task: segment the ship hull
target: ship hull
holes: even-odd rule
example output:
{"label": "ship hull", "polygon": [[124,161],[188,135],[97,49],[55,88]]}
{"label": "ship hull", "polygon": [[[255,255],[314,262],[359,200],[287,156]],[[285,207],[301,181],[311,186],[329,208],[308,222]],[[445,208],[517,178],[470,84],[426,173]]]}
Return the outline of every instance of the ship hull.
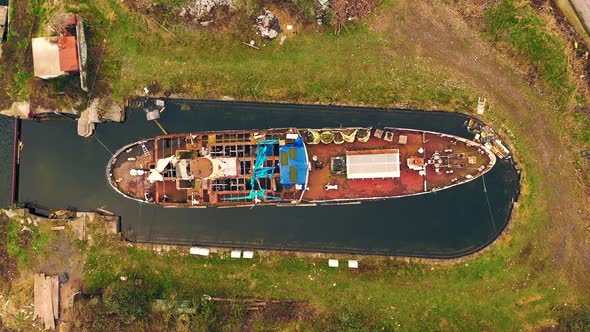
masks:
{"label": "ship hull", "polygon": [[130,144],[118,150],[107,165],[106,176],[111,187],[126,198],[167,207],[203,208],[208,207],[250,207],[254,205],[307,206],[330,204],[341,205],[422,195],[447,189],[472,181],[490,170],[497,160],[494,154],[482,144],[456,136],[433,132],[401,128],[338,128],[304,129],[289,128],[281,129],[234,131],[216,131],[160,136]]}

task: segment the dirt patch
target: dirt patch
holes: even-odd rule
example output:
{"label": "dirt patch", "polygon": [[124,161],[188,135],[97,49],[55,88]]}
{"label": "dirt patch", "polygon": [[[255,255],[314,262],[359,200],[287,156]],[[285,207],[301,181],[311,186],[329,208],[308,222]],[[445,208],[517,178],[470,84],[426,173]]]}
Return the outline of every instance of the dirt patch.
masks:
{"label": "dirt patch", "polygon": [[0,214],[0,284],[3,284],[3,281],[7,281],[13,279],[15,275],[16,268],[16,264],[14,260],[9,256],[7,247],[8,243],[8,222],[9,220],[7,216],[3,214]]}

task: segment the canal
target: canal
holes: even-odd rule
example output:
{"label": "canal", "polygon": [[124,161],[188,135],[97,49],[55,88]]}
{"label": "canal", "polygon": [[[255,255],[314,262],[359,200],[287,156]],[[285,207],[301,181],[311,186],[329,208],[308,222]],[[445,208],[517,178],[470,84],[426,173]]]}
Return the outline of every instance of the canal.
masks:
{"label": "canal", "polygon": [[10,205],[12,198],[12,173],[13,163],[14,119],[3,116],[0,116],[0,207],[4,207]]}
{"label": "canal", "polygon": [[[21,202],[33,202],[50,207],[89,210],[104,208],[121,216],[123,232],[129,240],[181,244],[288,249],[438,257],[455,257],[478,250],[494,240],[506,226],[518,188],[518,173],[512,162],[500,161],[486,175],[469,183],[429,195],[344,206],[294,207],[264,207],[225,209],[167,209],[125,199],[110,188],[105,178],[105,166],[112,153],[125,144],[161,134],[156,125],[147,121],[142,111],[130,110],[125,123],[99,124],[95,138],[84,139],[77,136],[75,121],[22,122],[22,137],[24,147],[21,158],[19,198]],[[438,131],[470,138],[465,126],[467,116],[452,113],[288,105],[175,100],[169,101],[160,121],[170,133],[209,130],[290,127],[390,126]]]}

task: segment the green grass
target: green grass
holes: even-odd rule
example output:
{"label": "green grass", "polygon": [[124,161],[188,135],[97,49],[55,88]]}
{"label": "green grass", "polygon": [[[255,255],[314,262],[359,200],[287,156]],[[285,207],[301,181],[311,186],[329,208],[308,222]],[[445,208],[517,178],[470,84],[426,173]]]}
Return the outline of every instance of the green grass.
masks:
{"label": "green grass", "polygon": [[568,63],[564,52],[565,46],[563,40],[548,28],[546,24],[534,13],[533,9],[527,6],[520,6],[513,0],[501,0],[487,10],[485,15],[488,30],[492,35],[495,41],[502,41],[510,43],[516,50],[534,65],[538,67],[547,84],[555,91],[566,97],[573,89],[568,76]]}
{"label": "green grass", "polygon": [[[565,287],[551,272],[551,263],[535,264],[535,258],[520,253],[529,237],[523,234],[510,246],[496,247],[485,257],[453,266],[434,266],[375,258],[361,260],[361,266],[369,266],[369,270],[361,272],[344,269],[329,269],[325,259],[298,258],[290,256],[257,257],[254,261],[238,260],[216,256],[208,258],[182,257],[177,254],[159,255],[147,250],[132,248],[125,250],[113,248],[106,241],[91,248],[85,270],[89,291],[97,291],[119,281],[121,275],[141,279],[153,298],[199,299],[205,294],[218,297],[239,298],[254,297],[299,300],[308,300],[316,312],[317,320],[300,322],[306,329],[359,330],[451,330],[512,330],[519,326],[534,325],[545,319],[556,318],[553,304],[567,301]],[[540,220],[524,227],[543,227]],[[529,203],[526,198],[523,205],[527,211]],[[530,219],[543,219],[540,215]]]}
{"label": "green grass", "polygon": [[[245,18],[248,26],[232,27],[242,32],[237,36],[227,33],[215,34],[208,30],[187,30],[181,25],[170,25],[169,29],[189,44],[185,47],[159,27],[147,28],[144,20],[122,8],[118,2],[102,0],[94,2],[81,2],[79,9],[91,17],[96,33],[96,40],[90,40],[94,45],[108,37],[108,61],[100,66],[100,79],[110,82],[110,88],[116,100],[139,93],[156,79],[163,91],[188,94],[198,98],[218,98],[225,96],[246,100],[341,103],[380,105],[402,104],[410,107],[446,105],[451,109],[467,111],[475,102],[473,90],[459,82],[448,79],[445,72],[430,65],[427,59],[411,59],[395,53],[394,40],[384,40],[384,35],[368,31],[365,27],[350,27],[350,33],[333,36],[328,30],[311,36],[303,31],[286,41],[282,46],[277,42],[267,42],[258,51],[242,44],[255,35],[249,18]],[[112,24],[103,16],[111,12]],[[303,2],[297,6],[305,9],[307,3]]]}
{"label": "green grass", "polygon": [[[383,330],[490,330],[507,331],[555,325],[583,329],[588,323],[588,299],[575,294],[575,290],[561,275],[542,243],[551,232],[551,219],[543,199],[552,188],[543,187],[543,165],[534,164],[536,148],[525,144],[526,133],[514,131],[519,163],[526,171],[523,180],[525,191],[516,209],[509,241],[502,241],[481,257],[462,263],[442,266],[428,265],[378,258],[365,258],[360,265],[368,270],[327,269],[326,259],[302,258],[288,256],[258,257],[251,261],[214,257],[206,258],[184,257],[175,253],[160,255],[142,249],[121,247],[97,235],[95,245],[76,244],[77,248],[88,254],[84,270],[87,293],[118,292],[124,275],[129,283],[141,282],[149,298],[186,299],[199,305],[197,316],[193,319],[203,329],[221,329],[221,325],[238,327],[245,318],[243,307],[223,308],[201,300],[203,295],[237,298],[271,298],[309,301],[312,315],[297,322],[302,330]],[[452,79],[453,75],[427,57],[408,57],[399,52],[395,36],[374,32],[359,24],[337,37],[320,28],[319,33],[303,31],[282,46],[275,41],[255,51],[241,43],[251,38],[251,31],[241,30],[242,34],[223,33],[215,34],[208,30],[187,30],[181,25],[163,23],[189,44],[184,47],[159,27],[148,28],[141,18],[128,12],[117,0],[69,1],[67,9],[80,11],[88,21],[89,47],[99,56],[106,37],[106,55],[98,73],[98,87],[118,99],[138,93],[156,80],[163,90],[204,98],[218,98],[225,95],[250,100],[386,105],[427,108],[435,105],[449,110],[472,111],[478,89]],[[528,7],[516,7],[513,2],[503,1],[492,7],[487,15],[488,29],[496,39],[507,43],[537,66],[550,87],[567,97],[569,89],[563,42],[545,29],[541,22]],[[30,264],[32,252],[16,245],[21,225],[15,224],[9,228],[9,251],[24,264]],[[90,310],[88,318],[97,312],[96,326],[110,326],[118,309],[117,300],[101,310]],[[253,325],[274,330],[294,330],[294,322],[259,318]],[[152,312],[148,318],[116,323],[133,325],[138,331],[147,322],[165,321]],[[486,116],[511,128],[519,127],[505,119],[508,111],[498,110]],[[50,241],[41,235],[31,241],[31,249],[46,246]],[[558,113],[538,109],[531,116],[554,116]],[[587,132],[577,130],[574,140],[588,141]],[[251,2],[240,2],[241,8],[254,8]],[[66,83],[56,80],[53,84],[56,90]],[[91,67],[96,68],[99,59],[93,56]],[[144,305],[142,301],[139,316],[143,317]],[[581,97],[576,101],[581,105],[587,102]],[[177,0],[160,0],[168,5]],[[16,81],[26,82],[22,74]],[[129,295],[117,299],[130,300]],[[308,2],[298,4],[304,9]]]}
{"label": "green grass", "polygon": [[9,255],[17,261],[19,268],[27,268],[31,266],[47,255],[50,249],[49,245],[55,238],[54,232],[50,230],[51,225],[47,224],[42,224],[37,227],[31,224],[26,223],[22,224],[14,219],[9,219],[7,227],[7,251]]}
{"label": "green grass", "polygon": [[12,257],[16,258],[19,265],[23,265],[28,266],[29,252],[28,254],[27,248],[23,248],[18,244],[19,232],[23,228],[18,222],[13,220],[9,220],[8,224],[7,233],[7,251]]}

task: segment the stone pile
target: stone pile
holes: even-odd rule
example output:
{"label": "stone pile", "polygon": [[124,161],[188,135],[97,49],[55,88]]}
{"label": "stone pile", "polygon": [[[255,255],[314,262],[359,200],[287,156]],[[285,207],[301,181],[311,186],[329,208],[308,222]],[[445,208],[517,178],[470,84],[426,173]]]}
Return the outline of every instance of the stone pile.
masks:
{"label": "stone pile", "polygon": [[206,15],[210,13],[213,8],[219,6],[230,6],[233,4],[233,0],[197,0],[195,1],[191,1],[186,7],[181,10],[180,16],[184,16],[188,14],[195,17],[195,18],[199,19]]}

